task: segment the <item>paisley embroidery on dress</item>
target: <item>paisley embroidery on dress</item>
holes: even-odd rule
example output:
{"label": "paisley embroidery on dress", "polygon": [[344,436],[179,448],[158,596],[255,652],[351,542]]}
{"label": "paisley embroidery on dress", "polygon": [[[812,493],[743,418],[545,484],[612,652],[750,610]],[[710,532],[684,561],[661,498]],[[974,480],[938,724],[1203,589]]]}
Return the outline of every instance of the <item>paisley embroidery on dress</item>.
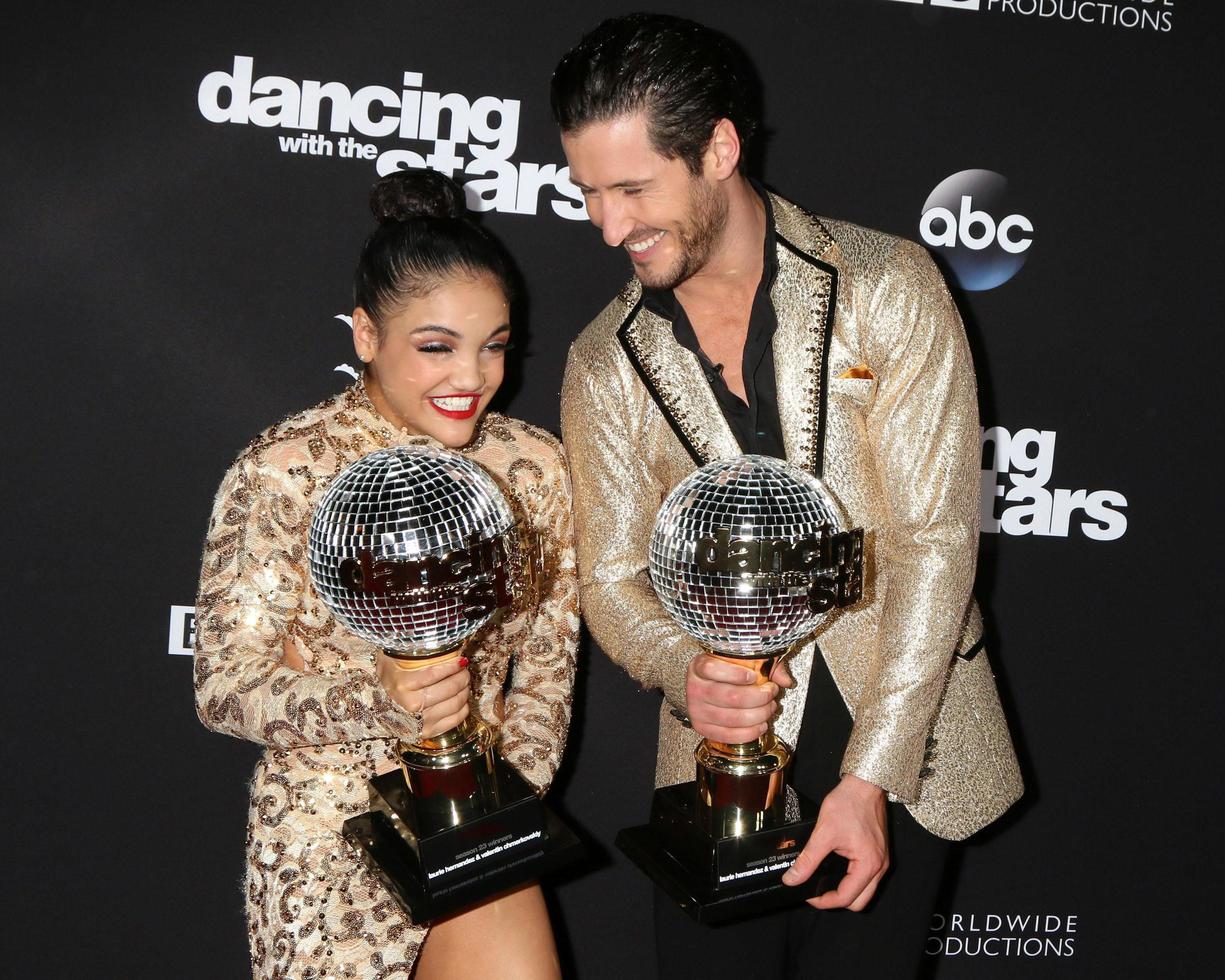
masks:
{"label": "paisley embroidery on dress", "polygon": [[[253,972],[261,978],[408,978],[427,930],[410,922],[337,834],[344,819],[368,808],[365,781],[393,761],[395,740],[416,738],[421,722],[388,697],[374,674],[377,649],[341,628],[314,594],[307,567],[306,538],[313,501],[346,464],[382,446],[432,442],[393,430],[377,415],[359,382],[333,398],[272,427],[251,442],[221,483],[205,543],[197,608],[197,645],[194,678],[198,715],[211,729],[268,746],[252,780],[244,889]],[[546,543],[546,573],[536,608],[516,610],[480,633],[469,646],[475,710],[500,733],[500,751],[539,791],[548,788],[560,762],[570,718],[578,624],[569,479],[564,454],[556,438],[524,422],[487,413],[465,454],[487,468],[508,494],[517,516]],[[304,673],[285,665],[280,657],[287,637],[302,656]]]}

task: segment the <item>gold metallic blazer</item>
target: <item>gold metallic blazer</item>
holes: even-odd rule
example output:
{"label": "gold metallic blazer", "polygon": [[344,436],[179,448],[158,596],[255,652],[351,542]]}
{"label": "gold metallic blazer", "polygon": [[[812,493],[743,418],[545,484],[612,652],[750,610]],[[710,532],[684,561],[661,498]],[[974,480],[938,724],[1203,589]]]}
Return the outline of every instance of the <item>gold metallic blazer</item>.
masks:
{"label": "gold metallic blazer", "polygon": [[[773,344],[780,414],[788,459],[822,478],[853,526],[865,528],[865,595],[861,602],[826,619],[811,639],[792,650],[789,663],[798,685],[785,693],[775,731],[793,746],[799,732],[814,650],[819,650],[855,720],[840,768],[884,788],[934,834],[960,840],[992,821],[1021,796],[1023,786],[982,639],[982,618],[971,596],[979,534],[979,433],[974,375],[964,330],[941,276],[924,249],[907,241],[842,222],[817,218],[773,195],[779,269],[771,294],[778,322]],[[702,648],[671,622],[652,590],[647,571],[647,543],[662,498],[698,464],[740,453],[695,355],[674,342],[670,323],[642,306],[640,283],[633,279],[578,337],[570,350],[562,394],[562,428],[574,485],[581,606],[593,636],[606,653],[644,686],[663,690],[656,784],[666,785],[693,779],[696,735],[668,710],[684,709],[687,662]]]}

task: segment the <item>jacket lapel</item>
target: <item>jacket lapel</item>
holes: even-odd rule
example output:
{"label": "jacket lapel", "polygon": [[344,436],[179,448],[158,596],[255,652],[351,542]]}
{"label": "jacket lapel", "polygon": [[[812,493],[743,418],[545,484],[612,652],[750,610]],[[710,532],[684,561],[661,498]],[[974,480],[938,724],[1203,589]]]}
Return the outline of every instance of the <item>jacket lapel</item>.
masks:
{"label": "jacket lapel", "polygon": [[777,320],[773,349],[779,409],[788,459],[818,477],[822,475],[828,384],[828,355],[837,300],[838,272],[827,260],[835,247],[826,228],[814,217],[777,195],[771,195],[776,225],[778,272],[771,293]]}
{"label": "jacket lapel", "polygon": [[740,454],[739,446],[724,417],[703,372],[697,356],[679,345],[674,339],[671,323],[644,307],[639,299],[618,331],[618,338],[629,359],[655,402],[691,458],[700,466],[712,460]]}

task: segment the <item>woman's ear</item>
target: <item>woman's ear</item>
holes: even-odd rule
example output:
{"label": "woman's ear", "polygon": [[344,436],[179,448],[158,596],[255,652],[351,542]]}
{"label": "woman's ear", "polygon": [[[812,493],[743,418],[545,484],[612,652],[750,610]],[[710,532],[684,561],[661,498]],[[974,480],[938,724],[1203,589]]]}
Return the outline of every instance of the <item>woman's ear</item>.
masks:
{"label": "woman's ear", "polygon": [[358,357],[364,363],[370,363],[373,359],[378,350],[379,342],[378,330],[373,320],[364,308],[356,307],[353,312],[352,323],[354,347]]}

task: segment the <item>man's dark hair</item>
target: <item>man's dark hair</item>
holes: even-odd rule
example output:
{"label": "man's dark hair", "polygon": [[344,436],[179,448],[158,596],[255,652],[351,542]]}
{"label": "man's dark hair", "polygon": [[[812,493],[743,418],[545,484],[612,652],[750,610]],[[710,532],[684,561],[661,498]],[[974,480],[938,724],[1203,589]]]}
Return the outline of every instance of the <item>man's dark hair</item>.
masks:
{"label": "man's dark hair", "polygon": [[607,122],[632,113],[645,112],[653,150],[669,159],[681,158],[694,176],[701,172],[701,161],[716,122],[725,117],[734,124],[742,144],[741,167],[745,159],[743,148],[757,129],[758,117],[755,108],[756,79],[740,51],[728,37],[692,21],[665,15],[637,13],[604,20],[561,59],[551,79],[551,104],[554,118],[563,133],[576,132],[592,122]]}

